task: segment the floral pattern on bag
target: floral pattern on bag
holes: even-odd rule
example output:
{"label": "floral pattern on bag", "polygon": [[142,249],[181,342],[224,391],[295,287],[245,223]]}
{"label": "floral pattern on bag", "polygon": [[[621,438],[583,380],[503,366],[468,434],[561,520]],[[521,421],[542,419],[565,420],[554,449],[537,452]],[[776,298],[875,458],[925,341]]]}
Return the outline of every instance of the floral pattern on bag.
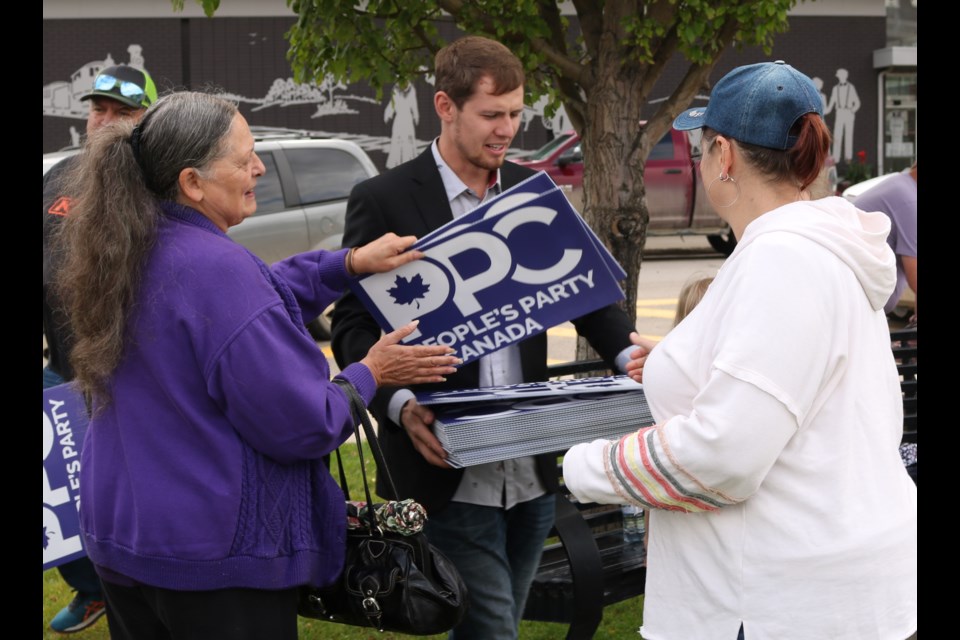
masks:
{"label": "floral pattern on bag", "polygon": [[[393,532],[406,536],[414,535],[422,531],[427,518],[426,510],[411,498],[400,501],[392,501],[374,504],[374,515],[378,526],[387,531]],[[367,503],[363,501],[347,501],[347,527],[352,530],[366,528],[367,519]]]}

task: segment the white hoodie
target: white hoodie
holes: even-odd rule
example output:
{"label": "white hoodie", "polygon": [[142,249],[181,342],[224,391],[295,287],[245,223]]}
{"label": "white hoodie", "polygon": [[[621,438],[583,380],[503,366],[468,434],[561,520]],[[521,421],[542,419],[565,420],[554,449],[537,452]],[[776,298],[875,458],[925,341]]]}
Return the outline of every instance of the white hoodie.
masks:
{"label": "white hoodie", "polygon": [[642,429],[616,443],[601,441],[576,446],[564,456],[564,481],[579,500],[606,503],[633,502],[652,509],[643,632],[645,639],[733,640],[742,622],[748,640],[804,638],[905,638],[916,630],[916,490],[897,453],[902,433],[902,400],[883,307],[895,283],[895,259],[886,242],[890,221],[881,213],[864,213],[840,197],[785,205],[751,222],[699,305],[650,355],[644,371],[645,392],[658,426]]}

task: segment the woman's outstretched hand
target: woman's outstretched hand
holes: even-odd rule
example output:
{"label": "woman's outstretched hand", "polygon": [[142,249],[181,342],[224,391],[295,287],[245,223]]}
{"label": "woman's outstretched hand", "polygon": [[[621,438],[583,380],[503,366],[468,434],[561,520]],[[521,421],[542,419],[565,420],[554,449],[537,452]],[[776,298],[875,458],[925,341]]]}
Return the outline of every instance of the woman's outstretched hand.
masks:
{"label": "woman's outstretched hand", "polygon": [[419,250],[406,250],[416,242],[416,236],[398,236],[391,232],[365,245],[352,249],[352,257],[348,256],[348,268],[353,274],[376,273],[389,271],[412,261],[422,258],[424,254]]}
{"label": "woman's outstretched hand", "polygon": [[446,375],[454,373],[462,360],[453,355],[454,349],[443,345],[421,346],[406,346],[399,344],[401,340],[414,331],[419,321],[414,321],[384,336],[371,347],[365,358],[360,361],[369,368],[378,386],[403,386],[444,381]]}
{"label": "woman's outstretched hand", "polygon": [[643,372],[646,361],[649,354],[657,343],[656,342],[642,337],[635,331],[630,334],[631,343],[639,347],[630,353],[630,359],[626,365],[626,374],[632,379],[639,383],[643,383]]}

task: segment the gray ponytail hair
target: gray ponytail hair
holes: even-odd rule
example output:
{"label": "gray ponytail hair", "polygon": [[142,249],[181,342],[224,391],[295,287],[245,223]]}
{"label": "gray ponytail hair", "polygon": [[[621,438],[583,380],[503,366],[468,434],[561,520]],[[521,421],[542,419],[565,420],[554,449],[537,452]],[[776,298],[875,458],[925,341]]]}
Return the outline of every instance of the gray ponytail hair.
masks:
{"label": "gray ponytail hair", "polygon": [[183,92],[166,95],[150,107],[135,129],[131,122],[114,123],[91,136],[75,167],[65,179],[63,192],[71,195],[73,203],[54,245],[62,262],[56,286],[67,307],[75,340],[70,359],[80,388],[93,399],[95,408],[101,409],[110,401],[109,380],[122,355],[128,317],[136,299],[143,267],[156,238],[159,215],[158,201],[177,199],[180,172],[187,167],[202,171],[227,152],[227,136],[237,111],[236,106],[210,94]]}
{"label": "gray ponytail hair", "polygon": [[160,200],[175,200],[179,190],[179,175],[183,169],[192,167],[202,170],[226,153],[226,137],[237,111],[236,105],[208,94],[193,92],[179,92],[161,98],[147,113],[139,125],[137,152],[137,162],[143,172],[147,186]]}

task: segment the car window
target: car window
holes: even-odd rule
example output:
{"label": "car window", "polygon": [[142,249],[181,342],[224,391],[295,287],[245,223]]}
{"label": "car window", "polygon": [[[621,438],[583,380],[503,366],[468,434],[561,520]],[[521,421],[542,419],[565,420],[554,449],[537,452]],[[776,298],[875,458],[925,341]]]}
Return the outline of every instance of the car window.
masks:
{"label": "car window", "polygon": [[659,141],[651,151],[647,160],[668,160],[674,158],[674,150],[671,131],[668,131],[666,135]]}
{"label": "car window", "polygon": [[265,174],[257,179],[255,190],[257,205],[257,214],[262,214],[278,212],[285,208],[285,204],[279,175],[273,153],[269,152],[256,152],[266,168]]}
{"label": "car window", "polygon": [[549,141],[543,146],[524,158],[525,161],[539,161],[544,160],[554,153],[555,150],[568,142],[572,134],[561,134]]}
{"label": "car window", "polygon": [[698,159],[702,154],[702,129],[693,129],[686,133],[690,148],[691,156]]}
{"label": "car window", "polygon": [[369,177],[362,164],[350,153],[337,149],[287,149],[285,153],[290,163],[299,191],[302,204],[309,204],[326,201],[347,198],[353,186]]}
{"label": "car window", "polygon": [[558,160],[570,164],[583,162],[582,145],[578,144],[573,147],[563,152]]}

